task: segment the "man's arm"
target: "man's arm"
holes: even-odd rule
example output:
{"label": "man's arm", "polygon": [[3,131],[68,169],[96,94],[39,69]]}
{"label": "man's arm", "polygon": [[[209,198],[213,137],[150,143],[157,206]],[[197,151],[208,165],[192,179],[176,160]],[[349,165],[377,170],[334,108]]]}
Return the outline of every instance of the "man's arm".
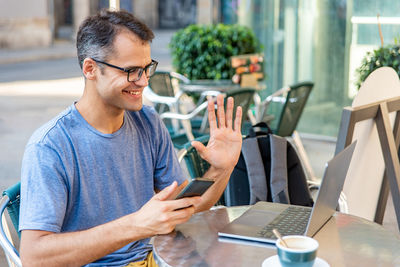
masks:
{"label": "man's arm", "polygon": [[35,230],[22,230],[20,252],[23,266],[81,266],[87,264],[113,252],[131,242],[149,237],[158,234],[163,234],[171,232],[177,224],[186,222],[194,212],[193,206],[197,206],[200,203],[201,197],[186,198],[175,200],[168,200],[172,195],[176,194],[177,188],[177,183],[175,182],[157,194],[138,211],[102,225],[97,226],[87,230],[75,232],[63,233],[57,233]]}
{"label": "man's arm", "polygon": [[209,170],[205,173],[203,177],[215,180],[215,182],[205,193],[202,197],[202,202],[196,207],[196,212],[206,210],[216,203],[225,189],[231,174],[239,158],[242,144],[241,125],[242,111],[240,105],[237,109],[235,119],[233,123],[233,109],[234,105],[233,98],[229,97],[227,100],[227,109],[225,114],[224,105],[224,100],[222,95],[217,95],[217,108],[218,126],[215,114],[214,101],[209,98],[208,107],[208,116],[210,127],[210,138],[206,147],[202,143],[195,141],[191,143],[196,149],[201,157],[211,165]]}

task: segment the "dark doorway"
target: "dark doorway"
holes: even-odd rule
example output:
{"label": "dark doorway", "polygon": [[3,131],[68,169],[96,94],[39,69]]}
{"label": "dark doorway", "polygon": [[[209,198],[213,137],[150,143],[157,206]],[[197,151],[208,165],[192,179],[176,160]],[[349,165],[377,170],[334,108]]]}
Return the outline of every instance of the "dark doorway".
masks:
{"label": "dark doorway", "polygon": [[55,1],[54,2],[54,8],[55,30],[55,38],[58,39],[66,39],[68,40],[72,38],[73,30],[73,0],[57,0]]}

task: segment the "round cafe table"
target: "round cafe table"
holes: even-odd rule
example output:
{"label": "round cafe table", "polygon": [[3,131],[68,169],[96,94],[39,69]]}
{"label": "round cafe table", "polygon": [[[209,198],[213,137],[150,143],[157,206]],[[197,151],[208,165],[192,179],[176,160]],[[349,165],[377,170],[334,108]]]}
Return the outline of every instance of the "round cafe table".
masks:
{"label": "round cafe table", "polygon": [[[188,222],[177,226],[175,231],[169,234],[156,236],[153,241],[155,261],[161,266],[241,266],[245,267],[261,266],[265,259],[276,254],[275,246],[256,243],[232,242],[218,238],[217,231],[249,209],[247,205],[238,207],[219,208],[195,214]],[[318,257],[326,261],[331,266],[400,266],[400,239],[398,234],[388,231],[380,225],[358,217],[337,212],[314,237],[319,242]],[[272,203],[270,205],[282,205]]]}

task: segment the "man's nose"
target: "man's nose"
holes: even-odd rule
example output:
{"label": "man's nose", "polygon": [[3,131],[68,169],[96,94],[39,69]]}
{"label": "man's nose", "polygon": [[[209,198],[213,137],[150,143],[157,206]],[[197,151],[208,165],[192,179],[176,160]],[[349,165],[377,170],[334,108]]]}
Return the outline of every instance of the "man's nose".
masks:
{"label": "man's nose", "polygon": [[147,74],[143,73],[138,81],[134,82],[137,86],[144,87],[146,87],[148,84],[149,78],[145,75]]}

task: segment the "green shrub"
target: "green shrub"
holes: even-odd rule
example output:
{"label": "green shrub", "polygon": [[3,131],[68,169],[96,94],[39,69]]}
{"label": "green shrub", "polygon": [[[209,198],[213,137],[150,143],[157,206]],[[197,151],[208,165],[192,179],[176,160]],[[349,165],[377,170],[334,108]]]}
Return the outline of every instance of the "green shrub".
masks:
{"label": "green shrub", "polygon": [[358,78],[356,84],[357,88],[359,89],[362,83],[368,76],[372,72],[376,69],[380,67],[385,66],[392,67],[397,73],[400,78],[400,45],[396,42],[398,44],[393,44],[384,46],[377,49],[372,52],[368,52],[363,59],[360,67],[356,71]]}
{"label": "green shrub", "polygon": [[234,72],[230,65],[230,57],[236,55],[254,53],[259,51],[261,47],[259,43],[251,29],[244,26],[236,25],[230,25],[218,24],[216,25],[190,25],[174,34],[169,45],[171,52],[173,61],[173,65],[176,71],[186,76],[190,79],[212,79],[216,80],[223,79],[229,79],[233,76]]}

